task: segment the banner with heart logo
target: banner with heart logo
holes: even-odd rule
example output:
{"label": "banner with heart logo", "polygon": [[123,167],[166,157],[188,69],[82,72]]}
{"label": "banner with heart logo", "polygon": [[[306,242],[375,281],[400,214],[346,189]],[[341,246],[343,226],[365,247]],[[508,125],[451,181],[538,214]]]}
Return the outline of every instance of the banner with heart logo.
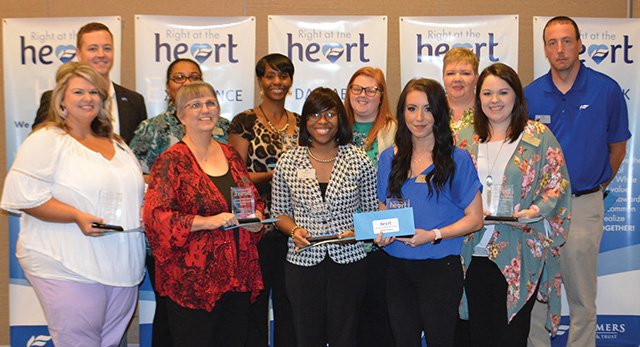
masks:
{"label": "banner with heart logo", "polygon": [[[13,163],[17,149],[31,131],[31,126],[36,114],[42,93],[55,87],[55,72],[62,64],[76,60],[76,43],[77,31],[84,25],[91,22],[100,22],[109,27],[113,35],[115,55],[111,72],[111,77],[114,82],[119,82],[120,73],[121,21],[119,16],[103,17],[27,18],[3,18],[3,55],[6,145],[7,166]],[[52,346],[44,314],[34,291],[27,281],[15,256],[15,245],[19,231],[19,217],[9,215],[9,242],[10,246],[9,273],[10,310],[9,317],[12,346]]]}
{"label": "banner with heart logo", "polygon": [[136,75],[137,91],[144,96],[149,116],[160,114],[166,110],[166,70],[170,63],[179,58],[187,58],[198,62],[203,73],[203,79],[215,87],[221,108],[221,115],[229,120],[235,115],[254,106],[255,17],[198,17],[135,15]]}
{"label": "banner with heart logo", "polygon": [[365,66],[371,66],[379,68],[386,72],[387,44],[387,18],[383,16],[276,16],[268,16],[269,51],[283,54],[289,57],[295,66],[296,72],[291,91],[292,97],[287,98],[286,108],[300,113],[307,95],[314,89],[321,86],[334,89],[344,99],[349,78],[358,69]]}
{"label": "banner with heart logo", "polygon": [[459,46],[466,47],[474,51],[480,60],[479,71],[496,62],[502,62],[517,70],[518,64],[518,29],[519,19],[518,15],[501,15],[499,16],[432,17],[400,17],[399,26],[400,38],[401,84],[403,87],[410,79],[418,77],[425,77],[438,80],[442,83],[443,58],[450,48]]}
{"label": "banner with heart logo", "polygon": [[[582,44],[580,59],[585,65],[614,79],[620,86],[627,103],[630,129],[632,136],[627,145],[627,155],[608,189],[609,193],[604,202],[605,208],[604,227],[598,262],[598,273],[596,345],[603,346],[640,345],[640,305],[636,295],[640,282],[640,213],[640,184],[634,174],[640,171],[640,155],[636,152],[640,145],[640,124],[637,119],[640,111],[640,19],[596,18],[573,18],[579,27]],[[533,17],[534,79],[549,72],[549,64],[544,53],[543,30],[545,25],[551,17]],[[563,304],[561,327],[558,338],[553,340],[553,346],[565,346],[569,324],[569,310],[565,300]],[[578,107],[586,108],[590,105],[586,103]]]}

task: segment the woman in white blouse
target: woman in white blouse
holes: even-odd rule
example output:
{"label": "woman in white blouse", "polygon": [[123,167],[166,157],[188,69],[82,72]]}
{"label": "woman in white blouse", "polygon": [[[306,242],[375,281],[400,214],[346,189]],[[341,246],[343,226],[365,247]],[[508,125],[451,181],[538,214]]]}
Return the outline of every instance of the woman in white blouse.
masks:
{"label": "woman in white blouse", "polygon": [[30,134],[19,149],[14,162],[6,178],[1,203],[1,208],[21,215],[21,228],[16,248],[16,255],[43,308],[54,343],[58,346],[117,346],[134,311],[137,295],[137,287],[144,275],[144,236],[138,232],[116,232],[96,227],[94,223],[106,223],[123,227],[125,231],[138,227],[144,187],[141,171],[135,157],[121,138],[114,134],[109,112],[111,100],[108,95],[108,86],[104,79],[88,65],[74,62],[61,66],[56,75],[57,84],[52,94],[52,100],[47,120]]}

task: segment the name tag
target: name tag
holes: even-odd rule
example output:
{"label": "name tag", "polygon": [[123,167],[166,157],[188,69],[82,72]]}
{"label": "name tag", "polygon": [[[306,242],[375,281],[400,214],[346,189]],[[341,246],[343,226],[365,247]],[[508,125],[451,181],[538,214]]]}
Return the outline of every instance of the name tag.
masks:
{"label": "name tag", "polygon": [[551,115],[535,115],[534,119],[544,124],[550,124],[551,122]]}
{"label": "name tag", "polygon": [[316,170],[314,169],[298,169],[297,172],[297,178],[300,179],[306,179],[310,178],[311,179],[315,179],[316,177]]}
{"label": "name tag", "polygon": [[540,139],[534,137],[528,134],[524,134],[522,138],[522,141],[526,142],[536,147],[538,147],[540,143]]}

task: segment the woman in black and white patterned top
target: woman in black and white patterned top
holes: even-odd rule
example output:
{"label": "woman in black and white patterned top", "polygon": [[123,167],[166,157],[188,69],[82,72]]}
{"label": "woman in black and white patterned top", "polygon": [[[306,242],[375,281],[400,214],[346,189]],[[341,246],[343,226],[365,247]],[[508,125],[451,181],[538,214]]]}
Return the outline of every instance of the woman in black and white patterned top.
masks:
{"label": "woman in black and white patterned top", "polygon": [[295,323],[294,329],[299,346],[319,346],[328,343],[332,346],[353,346],[356,342],[357,315],[363,295],[365,282],[364,259],[367,255],[361,242],[354,243],[321,245],[298,251],[309,244],[309,237],[330,236],[350,237],[354,235],[352,213],[377,210],[375,168],[363,150],[351,144],[352,127],[340,98],[332,89],[318,88],[311,92],[303,107],[300,128],[299,146],[287,152],[279,159],[273,176],[272,215],[279,217],[277,226],[280,230],[289,231],[290,236],[285,275],[288,296],[292,306]]}

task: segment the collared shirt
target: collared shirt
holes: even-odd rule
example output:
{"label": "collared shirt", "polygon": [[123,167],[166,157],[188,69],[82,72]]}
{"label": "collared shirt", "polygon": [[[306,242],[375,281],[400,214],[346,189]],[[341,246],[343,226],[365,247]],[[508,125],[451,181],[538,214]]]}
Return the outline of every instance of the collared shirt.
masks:
{"label": "collared shirt", "polygon": [[537,79],[525,88],[529,118],[540,121],[550,128],[560,143],[566,159],[573,192],[588,190],[608,181],[612,175],[609,156],[609,144],[625,141],[631,137],[628,125],[628,115],[627,106],[620,87],[613,79],[582,64],[574,83],[566,94],[562,94],[553,83],[551,72]]}
{"label": "collared shirt", "polygon": [[117,96],[115,92],[115,88],[113,83],[109,83],[110,87],[109,91],[109,95],[111,99],[111,108],[110,113],[112,118],[111,119],[113,127],[113,131],[118,134],[120,134],[120,130],[119,113],[117,101]]}

